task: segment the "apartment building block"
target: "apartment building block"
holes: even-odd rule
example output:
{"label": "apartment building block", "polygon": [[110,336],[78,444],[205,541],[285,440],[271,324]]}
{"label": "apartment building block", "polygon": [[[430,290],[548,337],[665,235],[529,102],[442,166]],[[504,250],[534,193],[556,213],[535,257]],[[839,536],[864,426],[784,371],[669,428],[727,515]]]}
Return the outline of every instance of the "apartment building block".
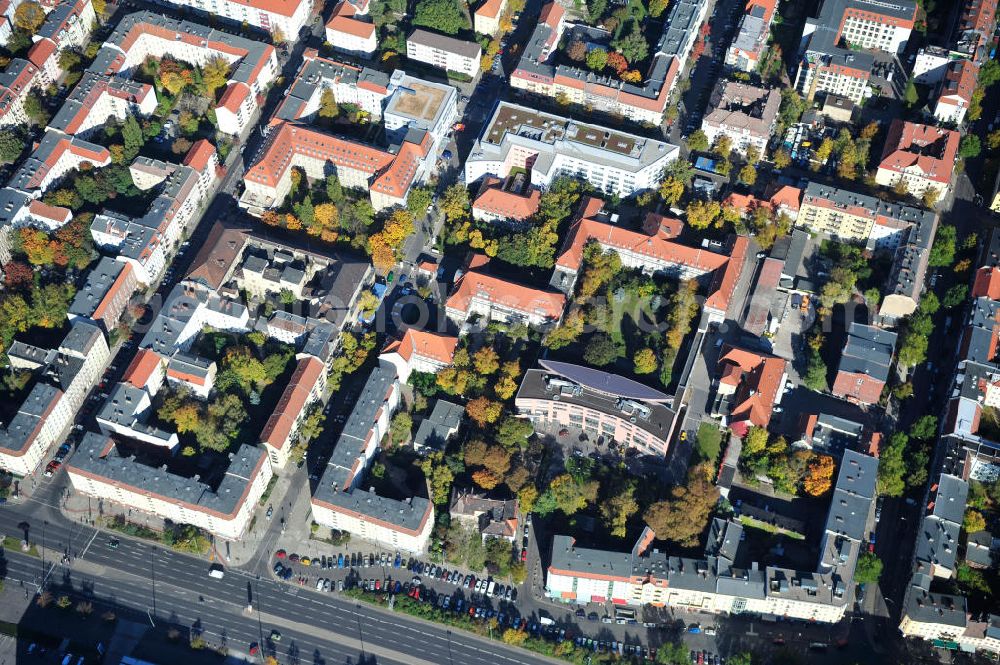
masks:
{"label": "apartment building block", "polygon": [[676,412],[668,406],[671,402],[671,397],[624,377],[579,365],[543,359],[539,361],[541,368],[527,370],[514,400],[518,414],[530,420],[538,430],[552,432],[567,428],[596,439],[600,437],[617,442],[644,455],[664,460],[676,423]]}
{"label": "apartment building block", "polygon": [[586,197],[581,200],[578,212],[556,261],[550,285],[567,294],[572,293],[583,262],[583,248],[591,239],[599,242],[605,251],[612,250],[618,254],[624,267],[637,269],[650,274],[661,272],[675,276],[681,281],[712,273],[708,296],[702,305],[712,319],[721,321],[725,316],[745,259],[748,243],[745,237],[736,237],[728,255],[684,245],[667,237],[656,227],[653,235],[633,231],[611,223],[611,216],[605,209],[604,201],[594,197]]}
{"label": "apartment building block", "polygon": [[459,73],[474,78],[479,74],[482,50],[478,43],[465,41],[421,29],[415,29],[408,37],[406,43],[408,59],[429,64],[444,70]]}
{"label": "apartment building block", "polygon": [[883,153],[876,172],[876,183],[892,188],[901,180],[905,183],[909,193],[918,197],[933,189],[940,199],[949,191],[961,135],[955,131],[896,119],[890,126]]}
{"label": "apartment building block", "polygon": [[89,393],[99,381],[110,354],[104,335],[97,326],[85,321],[74,321],[65,337],[55,349],[45,349],[17,340],[6,350],[11,367],[36,372],[35,382],[24,401],[6,426],[0,429],[0,468],[22,476],[30,475],[47,455],[50,447],[64,436]]}
{"label": "apartment building block", "polygon": [[269,33],[277,40],[294,42],[299,39],[301,31],[307,26],[313,11],[313,0],[156,0],[162,4],[185,8],[190,8],[209,16],[218,16],[239,24],[246,23]]}
{"label": "apartment building block", "polygon": [[311,502],[314,521],[325,527],[342,530],[387,548],[419,553],[426,549],[434,523],[434,509],[430,501],[420,495],[401,500],[386,498],[363,488],[367,470],[382,439],[387,433],[392,415],[400,403],[400,383],[393,363],[381,359],[368,378],[347,420],[313,494]]}
{"label": "apartment building block", "polygon": [[508,281],[479,270],[469,270],[457,281],[445,304],[447,317],[458,327],[464,326],[472,317],[477,316],[486,321],[496,321],[507,324],[522,323],[543,330],[547,330],[557,325],[562,317],[567,301],[563,293],[542,290]]}
{"label": "apartment building block", "polygon": [[649,605],[721,615],[751,613],[774,619],[783,618],[830,624],[840,621],[854,602],[854,569],[874,511],[877,459],[848,450],[842,460],[820,542],[820,555],[815,572],[750,562],[748,568],[735,565],[743,543],[742,524],[715,518],[710,526],[703,557],[697,558],[672,556],[652,547],[656,534],[646,528],[630,552],[615,552],[578,546],[569,536],[554,536],[551,562],[546,572],[545,593],[552,600],[568,604],[607,603],[631,606]]}
{"label": "apartment building block", "polygon": [[238,540],[246,534],[260,500],[273,474],[270,464],[263,449],[243,444],[230,456],[229,465],[222,476],[211,484],[202,480],[199,476],[189,477],[170,471],[167,467],[149,467],[124,454],[108,436],[88,431],[84,436],[76,452],[66,467],[74,490],[93,498],[179,524],[189,524],[205,530],[219,538],[231,541]]}
{"label": "apartment building block", "polygon": [[98,324],[107,333],[116,328],[138,284],[132,265],[109,257],[102,257],[94,267],[88,272],[85,284],[75,295],[67,314],[69,319],[82,318],[88,319]]}
{"label": "apartment building block", "polygon": [[678,158],[679,148],[671,144],[599,126],[586,124],[501,100],[475,143],[465,163],[465,182],[471,184],[486,176],[502,179],[507,178],[513,169],[522,169],[530,173],[530,183],[544,189],[560,176],[574,176],[587,181],[599,191],[624,197],[656,187],[667,164]]}
{"label": "apartment building block", "polygon": [[325,30],[326,40],[336,51],[365,57],[372,57],[377,49],[378,43],[376,26],[371,22],[358,18],[367,14],[369,4],[368,0],[341,0],[335,7],[330,20],[326,23]]}

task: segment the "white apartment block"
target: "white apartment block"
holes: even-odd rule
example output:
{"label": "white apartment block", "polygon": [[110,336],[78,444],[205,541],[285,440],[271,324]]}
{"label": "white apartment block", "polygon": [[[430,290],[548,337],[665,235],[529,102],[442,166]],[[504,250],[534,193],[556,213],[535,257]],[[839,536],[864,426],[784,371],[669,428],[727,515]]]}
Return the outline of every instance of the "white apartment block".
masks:
{"label": "white apartment block", "polygon": [[165,469],[148,467],[120,454],[112,440],[105,436],[90,432],[85,435],[75,455],[67,465],[68,475],[75,491],[120,507],[177,523],[193,525],[226,540],[237,540],[245,535],[261,498],[273,474],[269,461],[261,448],[243,445],[231,457],[230,464],[221,481],[214,487],[199,480],[177,475]]}
{"label": "white apartment block", "polygon": [[45,350],[15,341],[8,350],[12,366],[28,369],[42,369],[55,375],[61,387],[40,379],[11,420],[0,431],[0,468],[22,476],[30,474],[47,455],[49,448],[62,437],[91,390],[99,381],[110,355],[103,333],[92,323],[76,320],[56,350]]}
{"label": "white apartment block", "polygon": [[237,23],[246,23],[275,35],[278,29],[284,38],[291,42],[298,40],[301,30],[307,25],[313,10],[312,0],[158,0],[163,4],[190,8],[221,17]]}
{"label": "white apartment block", "polygon": [[312,497],[313,519],[322,526],[345,531],[384,547],[418,553],[426,549],[434,523],[434,509],[429,500],[422,497],[411,497],[404,500],[387,499],[364,489],[366,472],[388,428],[401,397],[399,380],[392,363],[381,360],[369,376],[335,446],[332,454]]}
{"label": "white apartment block", "polygon": [[488,174],[504,180],[514,168],[528,170],[533,185],[546,189],[557,177],[568,176],[585,180],[602,192],[624,197],[657,187],[664,168],[679,155],[679,148],[666,142],[649,139],[594,125],[589,125],[506,102],[500,102],[472,149],[465,164],[465,181],[470,185]]}
{"label": "white apartment block", "polygon": [[482,50],[478,43],[461,40],[420,29],[413,31],[407,39],[407,58],[417,61],[427,63],[444,70],[457,72],[473,78],[479,73]]}

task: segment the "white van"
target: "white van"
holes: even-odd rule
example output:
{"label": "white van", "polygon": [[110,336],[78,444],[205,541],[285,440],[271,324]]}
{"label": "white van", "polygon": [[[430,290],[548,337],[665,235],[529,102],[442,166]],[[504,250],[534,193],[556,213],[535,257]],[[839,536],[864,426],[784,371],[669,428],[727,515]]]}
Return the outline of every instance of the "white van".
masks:
{"label": "white van", "polygon": [[214,564],[210,569],[208,573],[210,577],[218,579],[222,579],[224,576],[224,568],[218,564]]}
{"label": "white van", "polygon": [[485,593],[489,597],[493,596],[494,590],[497,584],[492,580],[490,580]]}

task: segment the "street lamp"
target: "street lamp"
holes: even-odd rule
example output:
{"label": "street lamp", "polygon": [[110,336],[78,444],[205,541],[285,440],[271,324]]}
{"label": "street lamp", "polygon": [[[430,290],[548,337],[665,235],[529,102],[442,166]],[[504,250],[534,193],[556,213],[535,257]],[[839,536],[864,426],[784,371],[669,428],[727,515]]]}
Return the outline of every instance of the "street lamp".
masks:
{"label": "street lamp", "polygon": [[155,581],[154,556],[155,550],[155,546],[150,546],[150,573],[152,593],[151,597],[152,601],[152,612],[156,614]]}
{"label": "street lamp", "polygon": [[363,626],[360,620],[360,605],[359,602],[356,606],[356,610],[355,615],[358,626],[359,632],[359,636],[361,645],[362,659],[366,659],[364,640],[363,633]]}

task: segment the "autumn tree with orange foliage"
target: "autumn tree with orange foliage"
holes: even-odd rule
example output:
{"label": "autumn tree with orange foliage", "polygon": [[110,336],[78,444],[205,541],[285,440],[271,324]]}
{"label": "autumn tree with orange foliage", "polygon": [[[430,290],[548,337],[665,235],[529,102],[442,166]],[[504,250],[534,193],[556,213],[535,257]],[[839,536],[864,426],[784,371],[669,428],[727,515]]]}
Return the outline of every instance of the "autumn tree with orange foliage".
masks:
{"label": "autumn tree with orange foliage", "polygon": [[479,397],[469,402],[466,407],[466,413],[481,427],[496,422],[499,418],[502,412],[502,405],[485,397]]}
{"label": "autumn tree with orange foliage", "polygon": [[369,238],[369,249],[371,253],[373,264],[378,272],[385,274],[396,263],[398,251],[406,240],[414,231],[414,220],[412,214],[403,209],[397,209],[384,224],[383,229]]}
{"label": "autumn tree with orange foliage", "polygon": [[818,455],[813,458],[808,467],[808,471],[803,481],[803,488],[806,493],[812,496],[817,497],[822,496],[831,489],[833,475],[835,470],[835,466],[833,458],[827,455]]}

